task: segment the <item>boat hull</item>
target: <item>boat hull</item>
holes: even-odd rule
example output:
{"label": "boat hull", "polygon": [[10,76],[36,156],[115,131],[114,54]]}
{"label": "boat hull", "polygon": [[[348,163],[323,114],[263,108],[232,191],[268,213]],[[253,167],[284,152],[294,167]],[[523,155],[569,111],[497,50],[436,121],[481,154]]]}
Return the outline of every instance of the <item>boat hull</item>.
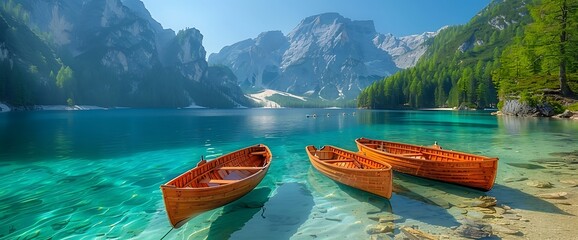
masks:
{"label": "boat hull", "polygon": [[493,158],[460,152],[428,147],[369,139],[361,138],[356,140],[356,143],[360,153],[369,158],[382,162],[390,164],[395,171],[421,177],[460,185],[487,191],[493,187],[497,172],[498,158]]}
{"label": "boat hull", "polygon": [[[329,146],[324,147],[318,150],[314,146],[309,146],[305,148],[313,167],[326,176],[335,181],[349,186],[355,188],[381,196],[385,198],[391,198],[392,190],[392,173],[391,166],[364,157],[352,152]],[[346,160],[351,159],[363,163],[366,169],[356,167],[352,160],[350,163],[345,161],[337,163],[338,162],[329,163],[327,162],[342,160]],[[333,160],[325,159],[321,159],[324,151],[333,153]],[[367,169],[372,165],[372,169]]]}
{"label": "boat hull", "polygon": [[[272,155],[268,148],[262,145],[246,148],[218,158],[196,167],[161,186],[166,211],[171,224],[176,228],[180,227],[189,220],[202,213],[225,205],[238,199],[247,194],[258,185],[267,173]],[[251,158],[259,157],[250,154],[258,151],[263,153],[263,166],[255,166],[255,162],[260,161],[252,161],[253,165],[246,168],[247,170],[216,170],[219,169],[235,168],[244,167],[242,158],[252,159]],[[246,176],[238,180],[215,180],[221,184],[211,184],[206,175],[213,176],[220,174],[219,177],[233,175],[238,176]],[[221,183],[231,181],[225,185]]]}

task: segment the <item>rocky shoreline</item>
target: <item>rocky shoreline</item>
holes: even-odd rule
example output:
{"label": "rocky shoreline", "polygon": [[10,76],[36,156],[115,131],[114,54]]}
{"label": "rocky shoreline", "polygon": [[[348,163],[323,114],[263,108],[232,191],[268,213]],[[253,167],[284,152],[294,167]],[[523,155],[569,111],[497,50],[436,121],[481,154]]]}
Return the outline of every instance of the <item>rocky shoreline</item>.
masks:
{"label": "rocky shoreline", "polygon": [[548,117],[562,119],[567,119],[578,120],[578,112],[574,112],[566,109],[563,113],[559,114],[555,114],[554,107],[546,102],[540,103],[535,106],[530,106],[529,104],[521,102],[520,100],[515,99],[513,100],[505,100],[504,105],[500,111],[490,113],[493,115],[501,116],[503,115],[507,116],[530,117]]}

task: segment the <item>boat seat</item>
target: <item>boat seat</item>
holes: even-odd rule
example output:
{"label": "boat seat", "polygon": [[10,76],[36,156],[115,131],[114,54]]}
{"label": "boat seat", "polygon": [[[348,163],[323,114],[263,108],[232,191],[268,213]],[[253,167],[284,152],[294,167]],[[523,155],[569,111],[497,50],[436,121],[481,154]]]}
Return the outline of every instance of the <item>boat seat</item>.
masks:
{"label": "boat seat", "polygon": [[236,182],[239,180],[221,180],[215,179],[211,179],[207,181],[205,180],[201,181],[202,183],[215,184],[227,184]]}
{"label": "boat seat", "polygon": [[252,152],[249,154],[254,155],[265,155],[266,153],[266,151],[260,151],[258,152]]}
{"label": "boat seat", "polygon": [[229,167],[223,167],[217,168],[220,170],[260,170],[265,168],[263,167],[240,167],[233,166]]}
{"label": "boat seat", "polygon": [[354,160],[352,159],[334,159],[330,160],[322,160],[322,161],[327,163],[340,162],[351,162]]}

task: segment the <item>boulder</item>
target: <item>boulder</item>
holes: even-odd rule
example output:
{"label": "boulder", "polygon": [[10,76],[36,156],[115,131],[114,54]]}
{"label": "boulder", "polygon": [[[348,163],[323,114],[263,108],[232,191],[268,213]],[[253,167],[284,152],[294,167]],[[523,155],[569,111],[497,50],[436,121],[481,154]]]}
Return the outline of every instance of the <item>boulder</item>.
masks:
{"label": "boulder", "polygon": [[520,100],[514,99],[509,100],[505,100],[504,105],[501,110],[504,115],[508,115],[526,117],[550,117],[554,115],[554,109],[548,102],[542,102],[535,105],[537,106],[530,106],[529,104],[521,102]]}
{"label": "boulder", "polygon": [[559,114],[554,117],[559,118],[571,118],[575,115],[574,112],[573,112],[569,110],[565,110],[562,114]]}

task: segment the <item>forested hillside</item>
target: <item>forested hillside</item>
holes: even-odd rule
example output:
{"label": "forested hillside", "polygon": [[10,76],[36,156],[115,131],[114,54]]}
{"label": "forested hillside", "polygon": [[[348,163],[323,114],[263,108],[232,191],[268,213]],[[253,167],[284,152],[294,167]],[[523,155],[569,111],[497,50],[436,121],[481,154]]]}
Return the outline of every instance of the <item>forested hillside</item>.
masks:
{"label": "forested hillside", "polygon": [[247,98],[235,82],[231,82],[221,68],[209,68],[205,58],[206,53],[202,44],[203,35],[197,29],[188,28],[177,33],[169,29],[165,29],[151,17],[143,3],[137,0],[84,1],[68,0],[49,0],[45,1],[25,0],[8,0],[0,4],[0,102],[24,109],[33,108],[37,105],[95,105],[105,107],[186,107],[192,105],[218,108],[251,107],[255,104]]}
{"label": "forested hillside", "polygon": [[500,64],[494,75],[494,79],[498,86],[500,98],[504,99],[515,95],[532,96],[546,89],[554,89],[559,90],[560,95],[569,97],[574,96],[578,86],[578,1],[540,0],[529,7],[533,22],[526,27],[523,36],[518,36],[503,52],[500,59]]}
{"label": "forested hillside", "polygon": [[18,6],[5,3],[0,7],[0,100],[4,100],[17,105],[29,105],[39,101],[50,103],[64,102],[65,100],[56,85],[56,79],[58,75],[63,80],[66,67],[62,68],[62,72],[59,74],[62,64],[48,45],[24,25],[19,23],[28,19],[29,15]]}
{"label": "forested hillside", "polygon": [[[514,0],[510,1],[494,1],[477,15],[466,25],[450,27],[442,31],[431,41],[429,49],[414,68],[407,69],[373,84],[362,92],[358,98],[358,106],[363,108],[444,107],[456,107],[460,105],[477,108],[497,106],[499,94],[503,99],[506,95],[517,94],[528,89],[548,86],[556,88],[560,63],[555,60],[565,59],[568,78],[571,87],[576,78],[575,52],[569,46],[576,39],[552,46],[550,41],[560,38],[562,30],[551,30],[556,23],[556,6],[544,7],[554,1],[533,1]],[[573,32],[578,33],[578,28],[569,23],[564,29],[567,33],[566,37],[571,38]],[[562,45],[567,47],[564,57],[551,56],[555,49],[559,50]],[[550,25],[544,23],[533,23],[533,17],[547,18]],[[568,12],[576,22],[576,7],[572,6]]]}

